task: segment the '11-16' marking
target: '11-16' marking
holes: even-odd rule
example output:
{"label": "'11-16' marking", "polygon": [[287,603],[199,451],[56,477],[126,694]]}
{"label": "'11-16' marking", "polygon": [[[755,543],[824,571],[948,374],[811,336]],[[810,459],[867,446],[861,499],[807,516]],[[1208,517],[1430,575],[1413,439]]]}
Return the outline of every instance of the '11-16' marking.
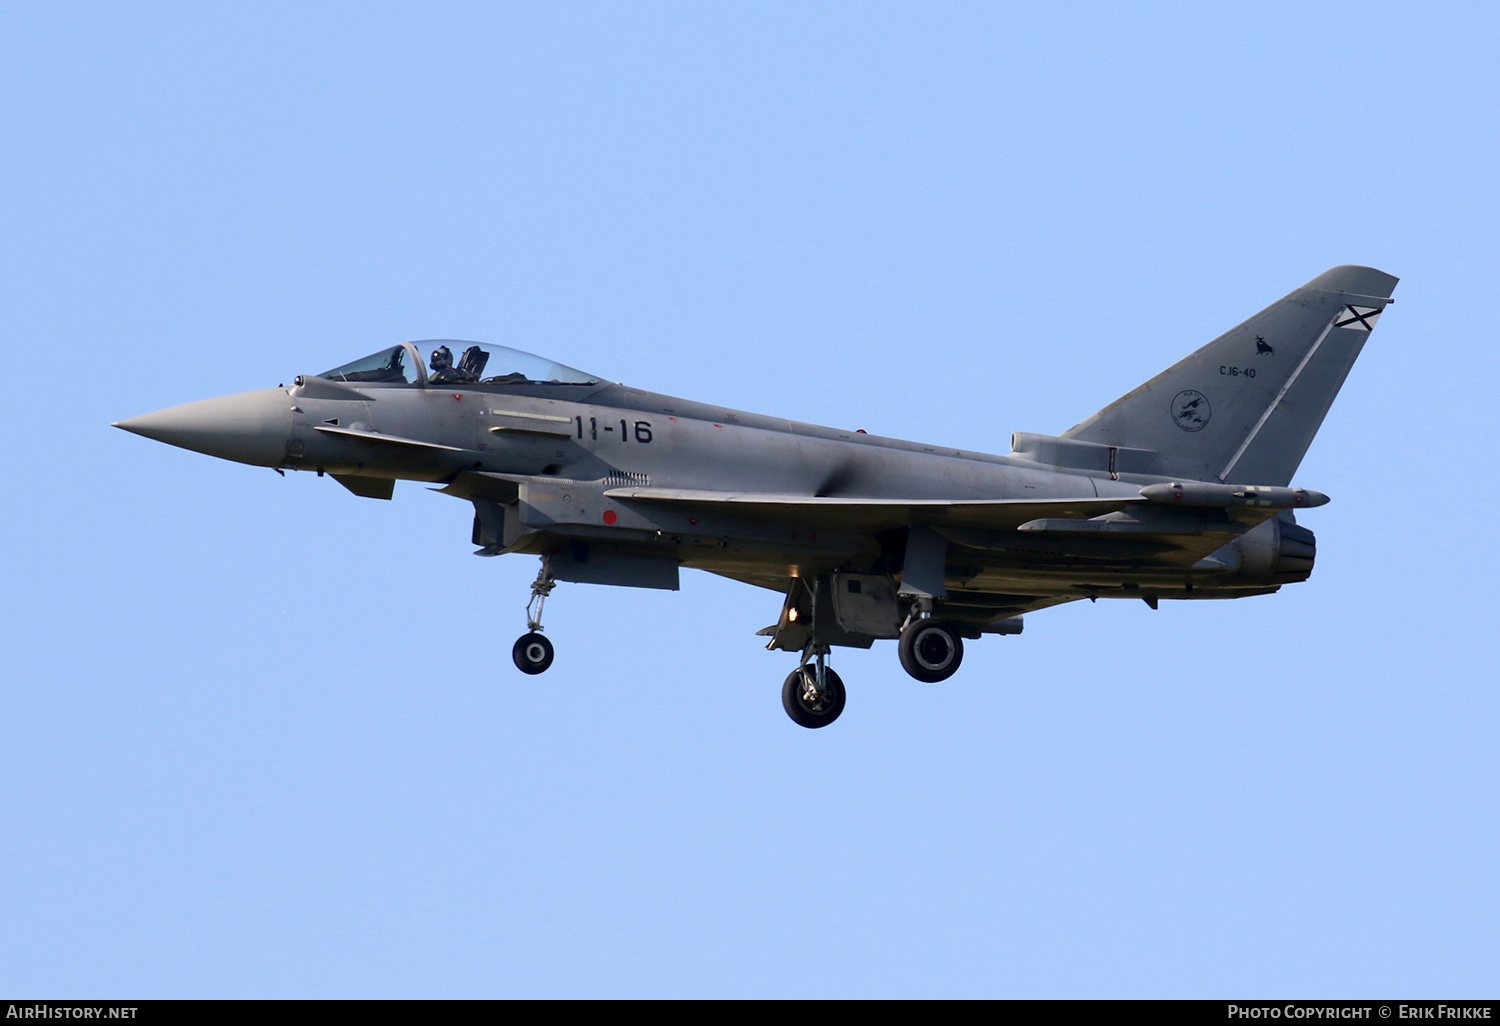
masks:
{"label": "'11-16' marking", "polygon": [[[640,420],[633,423],[635,441],[643,444],[652,442],[653,436],[650,423]],[[589,437],[593,440],[598,441],[600,428],[596,418],[590,417],[588,421]],[[619,426],[619,437],[621,441],[629,441],[627,422],[623,419],[618,422]],[[580,416],[576,416],[577,436],[580,440],[584,438],[584,419]],[[602,429],[605,433],[614,434],[614,426],[606,425]]]}

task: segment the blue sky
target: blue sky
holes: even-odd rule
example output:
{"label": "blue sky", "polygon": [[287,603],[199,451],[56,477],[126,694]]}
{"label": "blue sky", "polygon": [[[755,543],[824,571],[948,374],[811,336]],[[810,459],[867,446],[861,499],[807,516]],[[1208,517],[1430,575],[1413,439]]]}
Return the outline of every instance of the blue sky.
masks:
{"label": "blue sky", "polygon": [[[0,420],[10,444],[0,591],[0,992],[76,996],[1494,996],[1500,959],[1500,800],[1490,510],[1496,505],[1497,21],[1492,7],[1384,5],[621,4],[13,4],[0,9],[0,295],[13,375]],[[1335,501],[1302,517],[1320,542],[1314,578],[1274,596],[1227,603],[1079,603],[1029,617],[1025,635],[971,644],[959,676],[935,687],[906,678],[889,643],[836,656],[850,705],[832,729],[796,729],[778,702],[790,658],[761,648],[776,596],[692,572],[675,595],[563,584],[547,607],[556,665],[528,679],[510,665],[534,561],[472,559],[466,506],[406,483],[390,504],[353,497],[331,481],[228,464],[109,429],[109,422],[184,401],[286,382],[408,338],[461,337],[512,345],[651,390],[878,433],[1004,453],[1012,430],[1057,433],[1329,266],[1370,263],[1404,280],[1296,478]]]}

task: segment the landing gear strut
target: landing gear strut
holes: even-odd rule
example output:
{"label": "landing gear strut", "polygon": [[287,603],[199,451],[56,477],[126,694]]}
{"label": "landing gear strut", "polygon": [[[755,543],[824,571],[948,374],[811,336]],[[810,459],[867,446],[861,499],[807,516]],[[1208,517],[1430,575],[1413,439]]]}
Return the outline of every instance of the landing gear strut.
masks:
{"label": "landing gear strut", "polygon": [[[825,662],[826,649],[809,645],[809,651],[804,651],[802,664],[787,677],[782,690],[783,705],[790,718],[799,725],[812,729],[823,727],[835,721],[843,710],[846,698],[845,688],[840,678]],[[808,662],[809,655],[813,656],[813,662]]]}
{"label": "landing gear strut", "polygon": [[543,629],[541,619],[546,597],[551,593],[556,583],[550,572],[550,556],[543,555],[541,569],[531,588],[531,598],[527,606],[528,633],[519,638],[514,644],[512,654],[514,663],[522,672],[533,675],[542,673],[551,666],[554,656],[554,649],[549,639],[539,632]]}

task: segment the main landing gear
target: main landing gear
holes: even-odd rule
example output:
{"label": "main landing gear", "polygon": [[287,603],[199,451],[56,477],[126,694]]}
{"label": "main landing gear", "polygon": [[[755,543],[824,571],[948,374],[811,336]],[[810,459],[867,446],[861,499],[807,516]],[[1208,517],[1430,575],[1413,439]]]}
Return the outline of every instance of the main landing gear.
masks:
{"label": "main landing gear", "polygon": [[[837,575],[809,580],[793,579],[778,622],[760,633],[772,637],[767,648],[801,652],[799,665],[784,681],[782,691],[783,706],[789,717],[804,728],[822,728],[837,719],[845,707],[846,693],[842,680],[826,664],[828,654],[836,644],[868,647],[874,638],[851,629],[854,625],[839,619],[838,601],[847,585],[849,595],[869,596],[866,605],[875,605],[881,592],[879,579],[852,574],[847,583]],[[899,661],[910,676],[925,683],[936,683],[952,677],[961,665],[963,654],[962,626],[933,615],[934,596],[924,593],[901,595],[888,580],[883,600],[894,620],[898,601],[907,616],[897,632]],[[873,619],[870,635],[892,636]],[[856,603],[845,610],[851,614],[870,611]]]}
{"label": "main landing gear", "polygon": [[898,653],[901,664],[911,677],[926,683],[935,683],[948,679],[959,669],[963,656],[962,638],[952,626],[929,617],[910,619],[901,632],[898,644]]}
{"label": "main landing gear", "polygon": [[[826,650],[821,649],[814,652],[805,650],[801,665],[786,678],[782,690],[783,705],[790,718],[801,726],[814,729],[828,725],[838,718],[845,706],[846,692],[842,681],[834,671],[826,666]],[[808,656],[813,654],[813,662],[808,662]]]}
{"label": "main landing gear", "polygon": [[[832,723],[843,711],[846,700],[845,686],[838,675],[826,665],[827,647],[810,644],[803,653],[800,665],[785,680],[782,690],[783,705],[790,718],[802,727],[819,728]],[[962,637],[951,624],[927,616],[910,620],[902,630],[898,644],[898,654],[903,667],[913,678],[926,683],[935,683],[948,679],[959,669],[963,655]]]}
{"label": "main landing gear", "polygon": [[540,633],[543,629],[541,619],[546,597],[551,593],[556,583],[550,573],[550,558],[543,555],[541,569],[531,589],[532,596],[527,606],[528,633],[520,637],[514,644],[512,654],[515,665],[524,673],[535,675],[546,671],[553,662],[554,648],[550,640]]}

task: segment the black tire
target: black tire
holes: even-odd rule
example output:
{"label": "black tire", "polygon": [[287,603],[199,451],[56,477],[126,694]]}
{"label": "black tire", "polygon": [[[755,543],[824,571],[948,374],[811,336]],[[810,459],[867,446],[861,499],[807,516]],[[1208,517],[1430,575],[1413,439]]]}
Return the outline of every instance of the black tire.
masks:
{"label": "black tire", "polygon": [[532,632],[522,636],[515,642],[512,653],[515,664],[522,672],[534,675],[546,671],[553,662],[554,649],[549,639],[537,632]]}
{"label": "black tire", "polygon": [[911,677],[926,683],[935,683],[948,679],[958,670],[963,658],[963,640],[952,626],[936,620],[928,618],[913,621],[903,630],[898,643],[898,651],[901,664]]}
{"label": "black tire", "polygon": [[803,727],[814,729],[826,726],[838,718],[845,706],[846,694],[842,681],[834,671],[825,667],[825,681],[824,694],[820,697],[815,694],[809,699],[810,682],[815,669],[809,665],[793,671],[784,682],[782,695],[784,708],[792,720]]}

